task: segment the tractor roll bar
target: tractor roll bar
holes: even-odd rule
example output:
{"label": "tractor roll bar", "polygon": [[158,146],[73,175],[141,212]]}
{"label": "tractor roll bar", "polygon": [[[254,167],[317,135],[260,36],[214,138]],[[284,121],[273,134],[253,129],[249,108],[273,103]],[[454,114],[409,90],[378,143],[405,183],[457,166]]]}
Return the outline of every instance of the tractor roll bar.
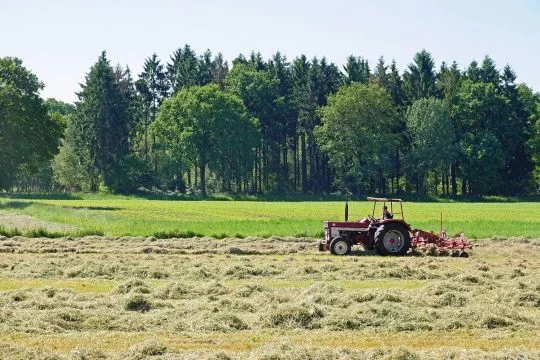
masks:
{"label": "tractor roll bar", "polygon": [[367,200],[370,201],[374,201],[391,202],[403,202],[403,200],[401,199],[382,198],[381,198],[367,197]]}
{"label": "tractor roll bar", "polygon": [[[401,199],[381,198],[367,197],[368,202],[369,201],[373,201],[374,202],[372,216],[375,216],[375,207],[377,202],[383,202],[383,205],[386,205],[386,201],[390,203],[390,212],[397,216],[397,214],[401,215],[402,220],[404,220],[403,206],[402,204],[403,200]],[[400,204],[400,208],[401,212],[397,213],[399,212],[394,213],[393,206],[393,202],[399,202]]]}

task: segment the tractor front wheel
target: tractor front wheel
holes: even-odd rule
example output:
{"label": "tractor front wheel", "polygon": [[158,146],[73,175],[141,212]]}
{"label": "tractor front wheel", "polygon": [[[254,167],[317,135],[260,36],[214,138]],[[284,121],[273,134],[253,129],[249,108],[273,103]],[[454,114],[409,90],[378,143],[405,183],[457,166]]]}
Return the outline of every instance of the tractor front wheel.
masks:
{"label": "tractor front wheel", "polygon": [[376,251],[381,255],[392,255],[396,256],[403,255],[407,252],[410,247],[410,235],[406,228],[402,225],[397,223],[388,223],[380,226],[375,233],[374,238],[375,239]]}
{"label": "tractor front wheel", "polygon": [[337,238],[333,240],[332,241],[330,245],[330,250],[333,255],[346,255],[350,254],[351,250],[351,246],[349,241],[347,239],[343,238]]}

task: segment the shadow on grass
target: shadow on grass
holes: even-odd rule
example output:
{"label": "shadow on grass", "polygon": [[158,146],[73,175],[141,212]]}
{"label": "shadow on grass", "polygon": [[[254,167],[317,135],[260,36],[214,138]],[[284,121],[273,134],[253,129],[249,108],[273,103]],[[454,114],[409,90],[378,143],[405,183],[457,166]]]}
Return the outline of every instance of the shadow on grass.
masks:
{"label": "shadow on grass", "polygon": [[14,201],[8,200],[10,201],[2,202],[0,199],[0,209],[23,209],[33,204],[32,202],[18,201]]}
{"label": "shadow on grass", "polygon": [[[345,195],[337,193],[327,194],[299,194],[295,193],[285,194],[228,194],[224,193],[210,194],[205,197],[198,195],[190,195],[186,194],[153,192],[147,191],[128,194],[86,193],[82,194],[58,193],[8,193],[0,196],[10,199],[47,200],[83,200],[89,197],[97,196],[104,199],[117,197],[138,199],[153,200],[192,201],[252,201],[275,202],[302,202],[345,201]],[[441,195],[401,194],[352,194],[348,197],[350,201],[366,201],[367,196],[398,198],[408,202],[438,203],[455,202],[468,202],[473,203],[477,202],[492,203],[535,202],[540,201],[539,195],[513,197],[505,196],[481,196]]]}
{"label": "shadow on grass", "polygon": [[116,207],[98,206],[62,206],[62,208],[79,210],[83,210],[102,211],[114,211],[121,210],[124,208],[120,207]]}
{"label": "shadow on grass", "polygon": [[204,237],[205,235],[201,233],[199,233],[192,231],[187,230],[189,231],[169,230],[171,231],[159,231],[154,233],[153,236],[156,238],[160,239],[179,238],[187,238],[200,237]]}
{"label": "shadow on grass", "polygon": [[350,256],[360,257],[369,256],[379,256],[379,254],[374,250],[373,250],[354,249],[353,249],[350,254]]}
{"label": "shadow on grass", "polygon": [[81,196],[68,193],[8,193],[1,196],[7,197],[5,198],[16,199],[40,200],[81,200],[84,198]]}
{"label": "shadow on grass", "polygon": [[[211,194],[204,197],[197,195],[175,194],[166,194],[145,192],[141,193],[133,194],[134,197],[150,200],[163,200],[196,201],[207,200],[214,201],[252,201],[275,202],[324,202],[345,201],[345,194],[259,194],[255,195],[243,194]],[[355,195],[353,194],[349,196],[349,201],[366,201],[367,197],[373,196],[377,197],[398,198],[408,202],[439,203],[464,202],[503,203],[526,202],[535,202],[540,201],[540,196],[523,196],[519,197],[497,196],[475,196],[447,195],[443,196],[411,194],[365,194]]]}
{"label": "shadow on grass", "polygon": [[394,258],[407,257],[421,257],[425,255],[415,250],[414,250],[407,252],[405,255],[401,256],[387,256],[379,255],[376,250],[365,250],[358,248],[357,249],[353,249],[350,254],[350,256],[364,257],[365,256],[378,256],[388,258],[390,259]]}

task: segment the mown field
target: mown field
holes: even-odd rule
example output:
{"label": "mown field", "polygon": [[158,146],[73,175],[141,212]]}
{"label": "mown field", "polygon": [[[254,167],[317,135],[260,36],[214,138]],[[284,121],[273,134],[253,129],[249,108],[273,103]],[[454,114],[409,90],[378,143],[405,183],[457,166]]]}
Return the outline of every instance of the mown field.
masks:
{"label": "mown field", "polygon": [[[343,219],[344,203],[340,201],[269,202],[259,201],[181,201],[147,200],[138,198],[104,197],[69,200],[26,200],[0,199],[0,232],[6,235],[47,236],[51,237],[65,235],[79,236],[91,234],[118,236],[154,236],[159,238],[176,237],[210,236],[215,238],[256,236],[265,237],[273,236],[323,237],[322,221]],[[452,235],[463,230],[468,238],[477,238],[521,236],[535,238],[540,237],[540,202],[447,202],[405,202],[404,207],[405,219],[415,228],[438,231],[440,227],[440,216],[442,211],[444,220],[444,228]],[[366,201],[354,201],[349,204],[350,219],[355,220],[372,213],[372,204]]]}
{"label": "mown field", "polygon": [[80,238],[0,238],[0,353],[2,359],[152,359],[440,359],[539,359],[540,352],[540,240],[521,238],[476,241],[471,258],[431,257],[422,255],[390,258],[357,251],[352,256],[340,257],[318,252],[313,239],[285,237],[226,239],[197,238],[185,239],[157,239],[153,237],[89,237]]}
{"label": "mown field", "polygon": [[[258,201],[170,201],[106,196],[71,199],[0,199],[0,358],[12,359],[372,359],[540,359],[540,203],[533,202],[405,203],[405,218],[413,227],[438,230],[441,211],[447,233],[463,232],[476,244],[470,258],[435,257],[417,254],[394,258],[357,250],[351,256],[339,257],[317,252],[317,238],[322,237],[322,221],[343,218],[344,203],[339,201],[272,202]],[[371,203],[356,200],[349,205],[350,219],[358,219],[371,213]]]}

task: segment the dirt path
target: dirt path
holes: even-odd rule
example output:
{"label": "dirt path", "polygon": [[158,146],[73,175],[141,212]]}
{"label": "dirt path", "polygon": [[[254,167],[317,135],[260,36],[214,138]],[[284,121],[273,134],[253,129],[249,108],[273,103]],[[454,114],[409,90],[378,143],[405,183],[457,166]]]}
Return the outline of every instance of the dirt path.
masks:
{"label": "dirt path", "polygon": [[41,228],[51,232],[67,232],[77,229],[74,226],[45,221],[43,220],[37,219],[29,215],[15,214],[3,211],[0,210],[0,225],[3,225],[5,228],[10,229],[16,228],[22,231]]}

